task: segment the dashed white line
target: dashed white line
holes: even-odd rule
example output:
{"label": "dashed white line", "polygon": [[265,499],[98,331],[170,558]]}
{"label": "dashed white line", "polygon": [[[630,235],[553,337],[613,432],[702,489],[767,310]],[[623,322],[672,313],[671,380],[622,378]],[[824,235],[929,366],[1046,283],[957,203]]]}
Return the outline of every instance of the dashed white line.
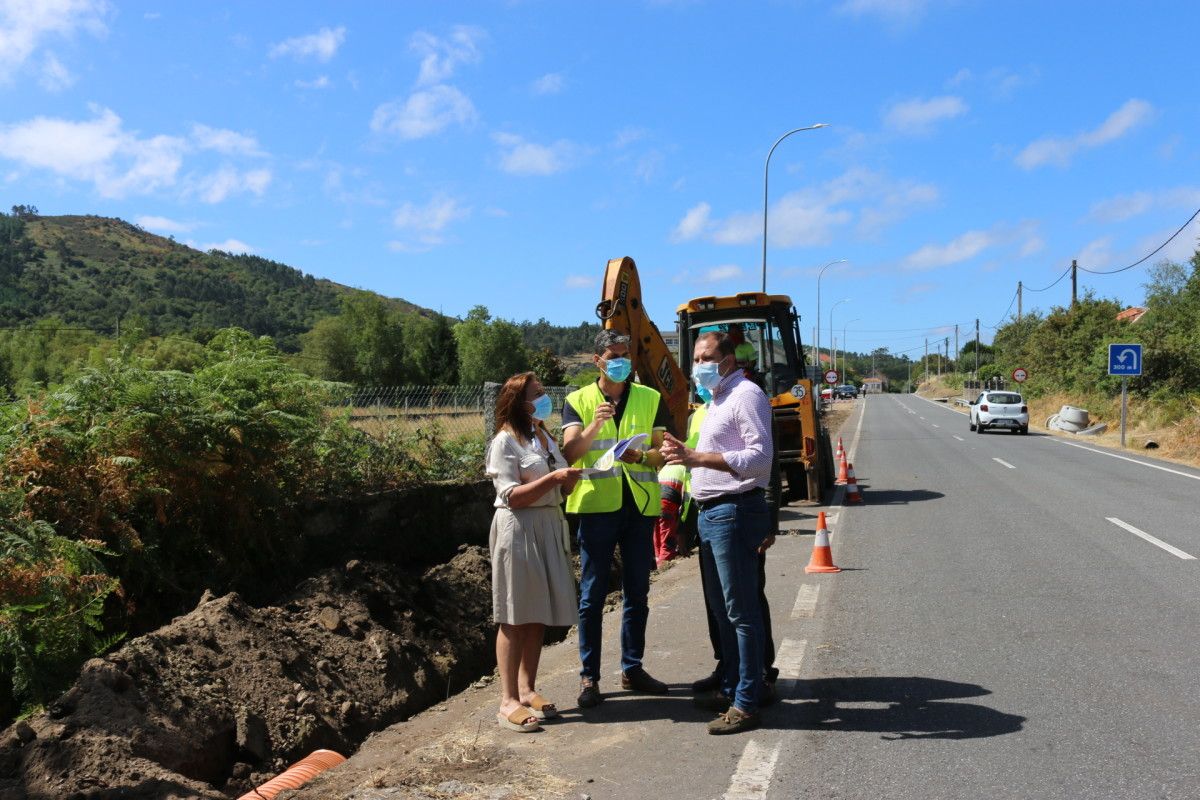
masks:
{"label": "dashed white line", "polygon": [[931,423],[933,428],[940,428],[940,425],[933,423]]}
{"label": "dashed white line", "polygon": [[772,749],[751,739],[747,744],[739,761],[729,787],[724,796],[725,800],[762,800],[766,797],[777,761],[781,751],[782,743],[776,743]]}
{"label": "dashed white line", "polygon": [[1149,542],[1184,560],[1196,560],[1196,557],[1189,554],[1171,545],[1166,543],[1126,522],[1114,517],[1107,517],[1108,521]]}
{"label": "dashed white line", "polygon": [[1011,469],[1015,469],[1015,466],[999,458],[993,458],[993,460],[1005,467]]}
{"label": "dashed white line", "polygon": [[953,438],[961,442],[966,440],[961,437],[957,435],[953,435]]}
{"label": "dashed white line", "polygon": [[819,584],[802,584],[799,588],[791,615],[791,619],[810,618],[814,616],[819,594]]}
{"label": "dashed white line", "polygon": [[795,678],[800,677],[807,641],[802,639],[784,639],[780,645],[776,657],[775,665],[782,677]]}

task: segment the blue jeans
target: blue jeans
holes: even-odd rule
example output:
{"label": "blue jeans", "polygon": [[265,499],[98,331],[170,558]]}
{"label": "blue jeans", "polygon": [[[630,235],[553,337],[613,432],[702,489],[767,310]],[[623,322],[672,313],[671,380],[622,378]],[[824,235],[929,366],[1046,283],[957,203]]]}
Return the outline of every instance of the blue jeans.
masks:
{"label": "blue jeans", "polygon": [[701,509],[698,518],[699,533],[705,557],[700,564],[707,571],[705,583],[706,600],[716,612],[722,655],[722,691],[731,697],[735,706],[746,713],[756,713],[763,679],[764,627],[759,599],[758,556],[757,549],[768,535],[770,512],[762,492],[731,496],[728,500]]}
{"label": "blue jeans", "polygon": [[578,534],[581,560],[581,576],[579,610],[579,647],[582,677],[600,680],[603,612],[614,553],[618,545],[621,551],[622,585],[624,602],[621,633],[621,667],[624,672],[641,666],[645,647],[645,634],[649,611],[647,602],[650,572],[654,565],[653,538],[654,518],[643,515],[636,506],[626,502],[621,510],[613,512],[579,514]]}

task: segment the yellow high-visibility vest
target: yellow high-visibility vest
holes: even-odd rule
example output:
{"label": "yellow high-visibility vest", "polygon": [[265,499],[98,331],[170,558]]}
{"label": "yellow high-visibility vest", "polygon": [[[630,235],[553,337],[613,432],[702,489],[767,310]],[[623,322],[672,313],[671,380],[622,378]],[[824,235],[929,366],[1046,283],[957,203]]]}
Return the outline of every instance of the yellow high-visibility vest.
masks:
{"label": "yellow high-visibility vest", "polygon": [[[595,513],[618,511],[622,504],[623,480],[629,481],[633,498],[644,516],[658,517],[660,513],[660,491],[656,471],[646,464],[631,464],[618,460],[610,470],[583,476],[567,499],[567,513]],[[643,432],[652,438],[641,446],[645,450],[652,446],[653,428],[661,398],[659,391],[631,382],[628,397],[622,414],[619,429],[610,418],[601,427],[587,452],[572,467],[591,468],[603,454],[620,440]],[[607,401],[596,382],[569,394],[567,400],[579,415],[584,427],[593,420],[596,406]]]}

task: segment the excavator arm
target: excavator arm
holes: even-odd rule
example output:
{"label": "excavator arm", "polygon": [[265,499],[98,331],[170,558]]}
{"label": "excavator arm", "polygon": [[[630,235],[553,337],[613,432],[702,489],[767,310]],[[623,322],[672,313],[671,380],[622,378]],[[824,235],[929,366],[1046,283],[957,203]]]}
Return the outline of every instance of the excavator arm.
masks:
{"label": "excavator arm", "polygon": [[608,260],[599,303],[595,310],[605,329],[614,329],[630,335],[630,357],[634,371],[642,383],[658,390],[667,404],[673,422],[674,434],[680,437],[686,433],[689,410],[689,389],[687,380],[657,327],[644,310],[640,282],[635,262],[631,257]]}

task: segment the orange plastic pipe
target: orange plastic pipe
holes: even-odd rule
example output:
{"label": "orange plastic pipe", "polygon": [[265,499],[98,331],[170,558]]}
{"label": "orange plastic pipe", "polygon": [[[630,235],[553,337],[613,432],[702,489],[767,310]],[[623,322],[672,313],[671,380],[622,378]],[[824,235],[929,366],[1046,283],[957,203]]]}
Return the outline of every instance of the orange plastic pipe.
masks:
{"label": "orange plastic pipe", "polygon": [[346,761],[345,757],[336,752],[328,750],[317,750],[307,756],[264,784],[242,795],[238,800],[271,800],[284,789],[293,789],[298,788],[310,781],[317,775]]}

